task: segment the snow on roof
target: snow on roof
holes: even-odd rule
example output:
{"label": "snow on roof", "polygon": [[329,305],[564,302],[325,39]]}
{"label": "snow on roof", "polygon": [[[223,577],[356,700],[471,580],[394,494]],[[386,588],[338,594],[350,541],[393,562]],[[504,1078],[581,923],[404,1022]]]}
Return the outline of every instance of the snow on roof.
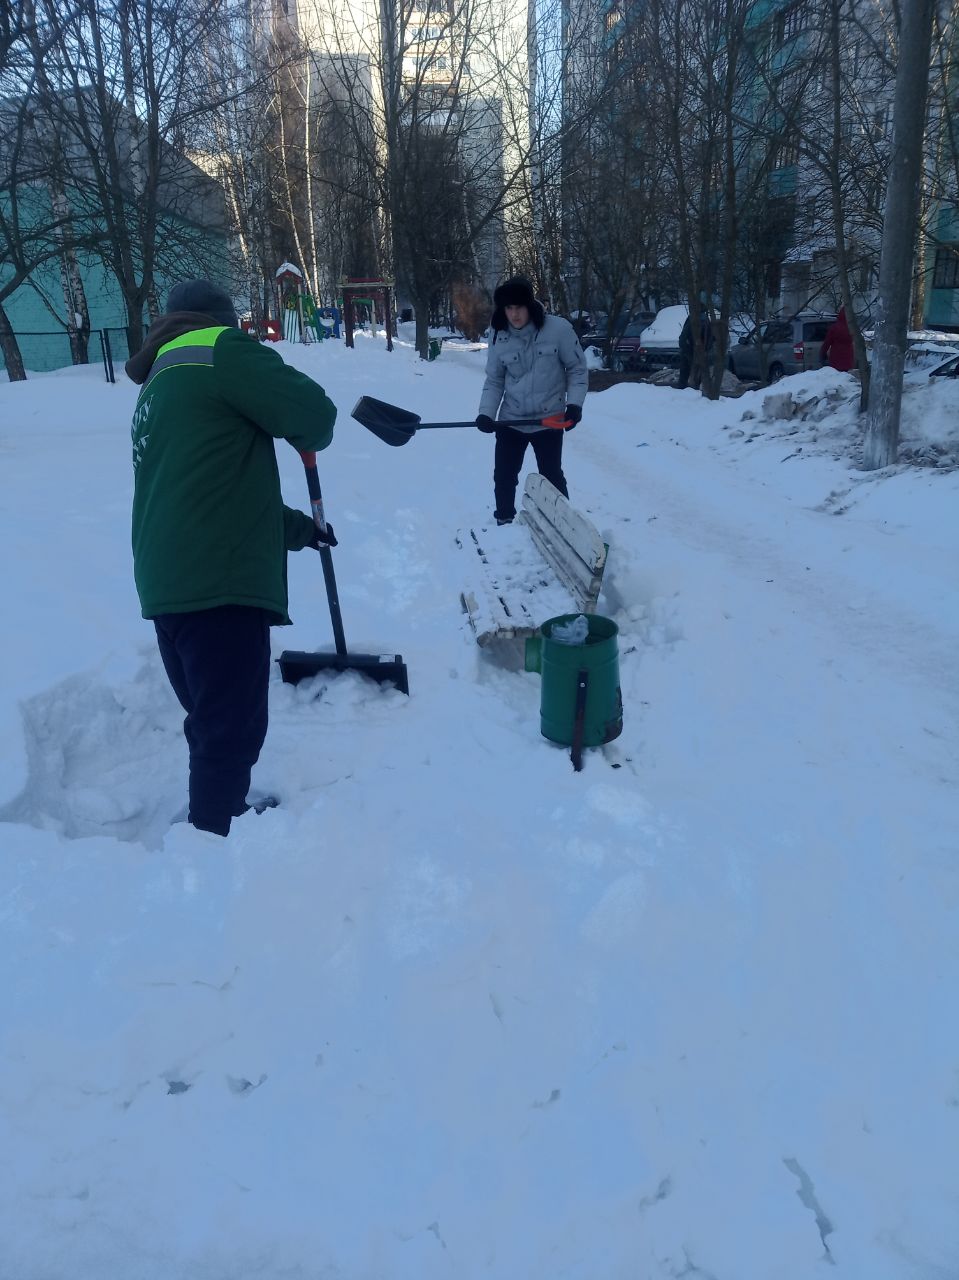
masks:
{"label": "snow on roof", "polygon": [[275,274],[275,278],[279,278],[283,274],[291,273],[301,278],[303,273],[293,264],[289,262],[284,262],[277,270]]}

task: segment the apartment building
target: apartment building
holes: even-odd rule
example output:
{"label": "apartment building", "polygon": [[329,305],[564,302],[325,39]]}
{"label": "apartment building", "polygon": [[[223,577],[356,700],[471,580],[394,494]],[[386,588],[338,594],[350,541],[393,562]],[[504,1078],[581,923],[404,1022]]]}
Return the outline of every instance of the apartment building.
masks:
{"label": "apartment building", "polygon": [[[506,0],[272,0],[271,25],[275,38],[296,44],[302,55],[285,91],[285,111],[302,151],[309,145],[310,161],[296,166],[306,182],[308,171],[319,177],[309,194],[298,190],[301,255],[317,262],[305,270],[322,295],[338,272],[372,275],[392,271],[390,201],[401,196],[413,144],[421,155],[435,147],[435,174],[445,173],[460,198],[451,205],[450,216],[483,223],[482,232],[470,237],[470,260],[463,264],[464,274],[492,289],[504,270],[507,230],[501,209],[489,217],[525,154],[522,135],[529,130],[525,97],[529,75],[527,0],[518,5]],[[330,204],[337,189],[350,189],[357,195],[345,212],[342,197]],[[353,168],[348,180],[340,171],[345,164]],[[376,207],[361,212],[364,198]]]}
{"label": "apartment building", "polygon": [[[734,309],[751,311],[760,305],[767,315],[810,309],[830,311],[841,305],[840,258],[844,258],[854,307],[867,321],[875,310],[885,194],[892,145],[895,51],[894,11],[878,0],[844,0],[837,10],[816,0],[753,0],[742,28],[730,27],[713,47],[713,74],[722,77],[727,53],[736,66],[737,217],[739,222]],[[657,251],[648,258],[652,266],[676,273],[669,219],[671,146],[655,104],[661,76],[697,76],[696,57],[709,58],[695,42],[684,67],[684,50],[672,49],[664,66],[647,65],[646,46],[667,45],[675,10],[668,5],[656,11],[644,0],[563,0],[570,47],[564,109],[572,120],[578,102],[605,82],[611,111],[632,111],[637,145],[667,156],[658,197],[664,210]],[[924,138],[916,141],[926,153],[923,234],[916,260],[913,323],[943,328],[959,325],[959,166],[951,5],[943,1],[930,76],[930,114]],[[715,6],[686,4],[682,21],[694,10],[705,24],[716,18]],[[572,276],[577,276],[580,245],[571,242],[567,252]],[[711,198],[718,225],[723,196]],[[703,275],[716,274],[717,252]],[[647,86],[652,105],[643,107]],[[656,290],[662,298],[668,278]]]}
{"label": "apartment building", "polygon": [[[783,106],[783,130],[769,176],[770,203],[779,226],[787,229],[775,300],[782,313],[804,309],[835,309],[842,302],[837,275],[837,238],[833,205],[833,187],[837,181],[843,217],[845,251],[855,309],[867,322],[875,313],[886,184],[893,142],[895,38],[892,12],[877,0],[855,0],[843,6],[837,32],[822,28],[823,7],[806,0],[758,0],[752,18],[769,74],[768,89]],[[930,105],[925,135],[915,143],[924,150],[923,221],[914,272],[912,322],[915,327],[950,329],[959,328],[959,219],[955,210],[959,184],[953,111],[953,33],[950,5],[942,4],[930,70]],[[840,58],[830,57],[829,42],[838,33]]]}

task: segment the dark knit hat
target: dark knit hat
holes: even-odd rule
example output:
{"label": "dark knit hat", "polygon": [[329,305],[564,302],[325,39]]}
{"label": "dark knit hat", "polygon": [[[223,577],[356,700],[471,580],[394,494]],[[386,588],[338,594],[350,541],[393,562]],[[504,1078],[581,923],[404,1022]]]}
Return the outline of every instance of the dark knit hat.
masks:
{"label": "dark knit hat", "polygon": [[218,324],[234,327],[238,327],[238,318],[230,296],[221,288],[208,280],[197,279],[180,282],[173,286],[168,296],[166,310],[166,314],[185,311],[207,315]]}
{"label": "dark knit hat", "polygon": [[526,278],[519,275],[502,282],[494,291],[494,311],[491,323],[494,333],[494,342],[497,333],[506,331],[509,327],[505,312],[506,306],[522,306],[528,309],[531,321],[536,329],[542,329],[545,317],[545,313],[541,304],[536,300],[531,282]]}

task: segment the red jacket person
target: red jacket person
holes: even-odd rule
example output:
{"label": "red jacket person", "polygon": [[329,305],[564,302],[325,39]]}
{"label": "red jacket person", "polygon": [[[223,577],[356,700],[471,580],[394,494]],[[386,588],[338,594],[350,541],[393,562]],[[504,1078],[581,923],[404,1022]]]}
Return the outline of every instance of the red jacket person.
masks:
{"label": "red jacket person", "polygon": [[855,365],[854,347],[844,307],[841,307],[836,320],[828,329],[820,350],[820,360],[824,368],[827,364],[838,371],[850,371]]}

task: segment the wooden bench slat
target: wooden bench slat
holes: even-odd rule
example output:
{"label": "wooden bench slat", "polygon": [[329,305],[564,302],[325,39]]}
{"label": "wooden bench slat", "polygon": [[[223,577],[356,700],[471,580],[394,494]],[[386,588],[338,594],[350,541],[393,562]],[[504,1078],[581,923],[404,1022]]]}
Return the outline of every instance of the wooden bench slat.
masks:
{"label": "wooden bench slat", "polygon": [[523,498],[523,509],[538,511],[556,528],[562,540],[570,545],[586,564],[601,564],[605,561],[606,549],[601,537],[593,524],[580,512],[544,477],[537,473],[531,473],[527,478]]}
{"label": "wooden bench slat", "polygon": [[584,562],[569,545],[561,540],[555,527],[540,517],[539,513],[524,510],[524,520],[536,545],[559,578],[565,583],[584,608],[591,602],[594,609],[602,574],[602,565],[605,561],[605,551],[599,568]]}
{"label": "wooden bench slat", "polygon": [[594,526],[537,472],[527,477],[519,523],[531,535],[525,555],[517,558],[514,543],[505,548],[496,543],[493,529],[481,537],[473,530],[456,540],[462,548],[476,552],[477,581],[473,581],[461,594],[461,601],[481,646],[495,639],[533,635],[546,618],[572,612],[595,613],[606,560],[606,547]]}

